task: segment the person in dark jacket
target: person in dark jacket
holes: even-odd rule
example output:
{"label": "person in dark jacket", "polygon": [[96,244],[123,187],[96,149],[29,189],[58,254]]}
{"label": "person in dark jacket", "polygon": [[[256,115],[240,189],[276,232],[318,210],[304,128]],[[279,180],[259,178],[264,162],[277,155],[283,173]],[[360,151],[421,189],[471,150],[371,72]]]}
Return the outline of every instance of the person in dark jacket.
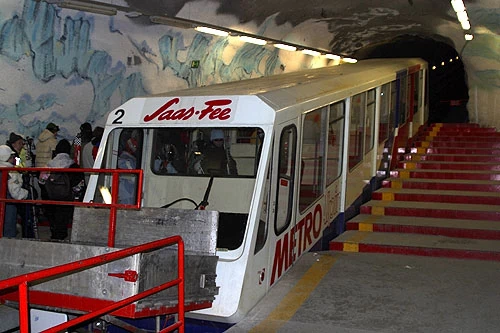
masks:
{"label": "person in dark jacket", "polygon": [[[57,240],[62,240],[68,237],[68,225],[72,222],[74,206],[66,205],[54,205],[55,214],[49,217],[50,228],[51,232],[51,238]],[[55,151],[55,157],[47,163],[47,167],[54,168],[79,168],[79,167],[70,156],[71,146],[68,140],[64,139],[57,144]],[[73,201],[75,197],[75,189],[84,188],[84,174],[80,172],[68,172],[68,174],[71,192],[70,196],[64,199],[64,201]],[[54,197],[48,190],[48,200],[63,200],[58,197]],[[50,178],[50,174],[45,180],[45,187],[47,188]]]}

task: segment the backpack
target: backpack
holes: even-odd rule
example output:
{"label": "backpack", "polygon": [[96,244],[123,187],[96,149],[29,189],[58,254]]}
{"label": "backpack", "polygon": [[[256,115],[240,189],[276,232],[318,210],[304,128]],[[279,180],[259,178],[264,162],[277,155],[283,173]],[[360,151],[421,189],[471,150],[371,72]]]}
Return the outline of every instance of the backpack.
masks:
{"label": "backpack", "polygon": [[73,200],[73,193],[70,181],[69,175],[66,173],[50,173],[50,174],[45,182],[45,188],[47,192],[48,196],[50,200],[65,201],[69,201]]}

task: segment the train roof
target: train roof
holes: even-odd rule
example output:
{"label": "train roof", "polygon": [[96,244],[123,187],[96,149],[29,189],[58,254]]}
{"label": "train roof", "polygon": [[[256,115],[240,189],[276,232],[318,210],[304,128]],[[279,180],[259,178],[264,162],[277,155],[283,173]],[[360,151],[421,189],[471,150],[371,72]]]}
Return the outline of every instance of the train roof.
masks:
{"label": "train roof", "polygon": [[[190,96],[253,95],[257,95],[270,102],[277,110],[286,107],[288,103],[297,104],[297,99],[313,98],[321,93],[334,91],[341,92],[346,90],[353,91],[363,91],[387,81],[395,79],[397,72],[418,65],[427,67],[427,63],[419,58],[391,58],[389,59],[375,59],[361,60],[354,64],[345,64],[334,66],[310,69],[258,78],[229,82],[153,95],[153,97],[170,96]],[[280,91],[280,94],[295,97],[280,101],[275,91]],[[310,89],[305,87],[310,85]]]}
{"label": "train roof", "polygon": [[[150,126],[161,124],[181,125],[193,122],[200,126],[214,125],[214,120],[204,116],[192,117],[187,110],[193,110],[193,114],[200,115],[205,106],[214,102],[227,101],[229,110],[236,110],[225,123],[231,123],[235,125],[270,124],[287,116],[280,111],[299,106],[304,111],[334,102],[373,88],[396,79],[397,73],[412,68],[424,68],[428,66],[424,60],[416,58],[396,58],[392,59],[373,59],[360,61],[354,64],[317,68],[270,76],[186,89],[148,96],[133,98],[109,114],[107,126],[131,126],[139,124]],[[166,116],[170,113],[175,115]]]}

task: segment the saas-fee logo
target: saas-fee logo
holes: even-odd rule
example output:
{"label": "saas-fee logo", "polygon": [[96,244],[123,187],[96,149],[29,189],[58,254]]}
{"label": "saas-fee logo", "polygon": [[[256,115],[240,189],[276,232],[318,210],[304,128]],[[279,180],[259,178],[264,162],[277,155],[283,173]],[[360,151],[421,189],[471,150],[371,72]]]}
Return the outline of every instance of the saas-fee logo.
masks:
{"label": "saas-fee logo", "polygon": [[147,114],[143,117],[144,122],[178,120],[189,120],[192,118],[199,120],[226,120],[230,118],[232,110],[230,106],[233,101],[230,99],[214,99],[205,101],[203,106],[196,109],[196,106],[180,107],[180,98],[175,97],[168,101],[155,111],[149,114]]}

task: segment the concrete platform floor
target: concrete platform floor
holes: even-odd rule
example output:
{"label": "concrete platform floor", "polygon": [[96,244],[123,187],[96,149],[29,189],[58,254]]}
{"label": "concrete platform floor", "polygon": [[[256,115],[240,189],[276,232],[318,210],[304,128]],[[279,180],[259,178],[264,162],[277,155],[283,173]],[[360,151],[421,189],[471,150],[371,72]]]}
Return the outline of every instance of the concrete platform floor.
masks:
{"label": "concrete platform floor", "polygon": [[309,333],[324,332],[348,333],[387,332],[498,332],[500,325],[500,262],[368,253],[348,253],[329,251],[316,253],[308,253],[296,263],[289,273],[272,288],[267,296],[238,324],[230,328],[227,332],[305,332]]}

